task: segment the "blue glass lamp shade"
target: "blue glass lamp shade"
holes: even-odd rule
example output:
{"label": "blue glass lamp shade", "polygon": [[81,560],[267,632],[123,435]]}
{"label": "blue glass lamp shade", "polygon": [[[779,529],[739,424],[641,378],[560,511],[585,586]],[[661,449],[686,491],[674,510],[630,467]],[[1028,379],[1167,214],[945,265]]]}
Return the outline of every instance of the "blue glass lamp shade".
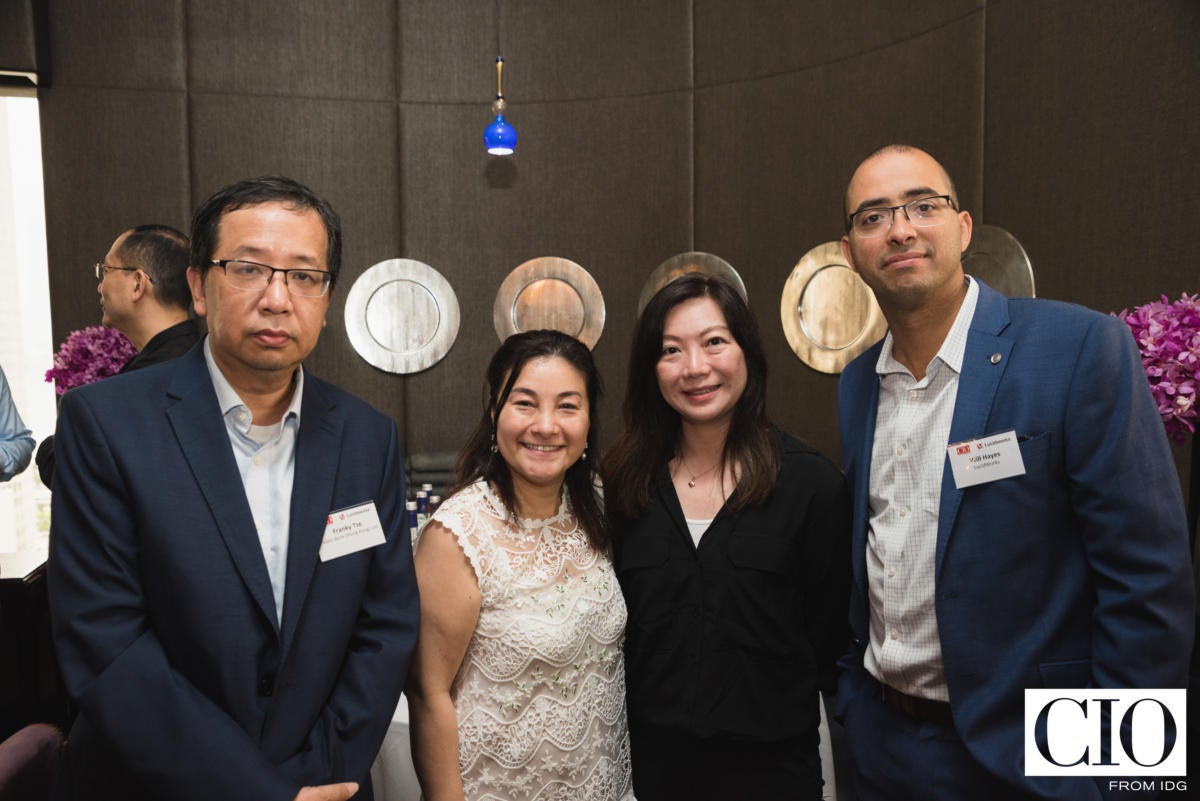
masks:
{"label": "blue glass lamp shade", "polygon": [[483,136],[488,153],[494,155],[510,155],[514,152],[518,137],[515,128],[508,124],[503,115],[508,105],[502,96],[498,96],[491,109],[495,116],[494,120],[485,130]]}
{"label": "blue glass lamp shade", "polygon": [[507,123],[503,115],[497,115],[494,120],[485,130],[483,136],[488,153],[494,155],[510,155],[514,152],[518,137],[516,130]]}
{"label": "blue glass lamp shade", "polygon": [[509,109],[509,104],[505,102],[503,84],[499,82],[504,70],[504,59],[496,55],[496,100],[492,104],[492,114],[497,115],[491,125],[484,128],[484,144],[492,156],[511,156],[517,145],[517,130],[504,121],[504,112]]}

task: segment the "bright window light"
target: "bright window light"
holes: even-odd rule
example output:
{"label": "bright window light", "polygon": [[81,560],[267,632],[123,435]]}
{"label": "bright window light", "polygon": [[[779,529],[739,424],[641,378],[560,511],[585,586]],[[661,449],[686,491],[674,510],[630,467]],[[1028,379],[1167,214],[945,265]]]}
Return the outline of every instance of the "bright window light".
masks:
{"label": "bright window light", "polygon": [[[41,147],[37,100],[32,91],[15,96],[0,96],[0,276],[5,290],[0,291],[0,359],[19,412],[39,443],[53,431],[56,414],[53,386],[44,382],[44,372],[51,367],[54,349],[51,339],[50,312]],[[41,484],[33,462],[25,471],[8,482],[0,483],[0,552],[29,551],[45,553],[49,523],[49,491]]]}

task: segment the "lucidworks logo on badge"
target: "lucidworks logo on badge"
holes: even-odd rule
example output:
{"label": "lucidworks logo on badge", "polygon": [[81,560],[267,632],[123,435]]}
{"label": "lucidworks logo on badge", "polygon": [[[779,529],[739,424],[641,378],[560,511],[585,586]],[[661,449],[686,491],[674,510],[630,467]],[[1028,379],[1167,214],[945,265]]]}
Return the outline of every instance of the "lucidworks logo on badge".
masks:
{"label": "lucidworks logo on badge", "polygon": [[[1029,689],[1025,691],[1025,772],[1026,776],[1137,777],[1111,781],[1112,789],[1186,790],[1186,691],[1181,689]],[[1172,780],[1146,777],[1177,777]]]}

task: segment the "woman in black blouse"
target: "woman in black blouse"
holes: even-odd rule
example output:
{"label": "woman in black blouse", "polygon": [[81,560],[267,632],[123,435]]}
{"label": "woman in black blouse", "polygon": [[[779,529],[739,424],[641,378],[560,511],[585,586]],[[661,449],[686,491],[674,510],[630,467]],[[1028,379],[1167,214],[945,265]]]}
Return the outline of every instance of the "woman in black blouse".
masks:
{"label": "woman in black blouse", "polygon": [[820,799],[821,773],[818,752],[818,689],[835,690],[835,659],[845,647],[849,573],[849,499],[842,473],[816,451],[772,426],[765,414],[766,358],[751,312],[736,290],[721,280],[691,273],[668,284],[645,307],[637,326],[630,358],[623,433],[605,457],[606,497],[611,520],[615,565],[629,611],[625,651],[634,789],[639,801],[718,799]]}

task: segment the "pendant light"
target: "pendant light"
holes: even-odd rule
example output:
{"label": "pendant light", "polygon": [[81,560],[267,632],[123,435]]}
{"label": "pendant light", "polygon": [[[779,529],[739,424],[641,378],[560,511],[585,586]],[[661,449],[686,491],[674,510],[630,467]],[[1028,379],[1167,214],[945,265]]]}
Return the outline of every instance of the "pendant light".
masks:
{"label": "pendant light", "polygon": [[500,54],[500,29],[499,0],[496,0],[496,71],[497,83],[496,98],[490,107],[495,119],[485,129],[483,136],[487,152],[492,155],[505,156],[513,154],[517,143],[517,131],[505,120],[504,113],[508,106],[503,96],[502,81],[503,58]]}

